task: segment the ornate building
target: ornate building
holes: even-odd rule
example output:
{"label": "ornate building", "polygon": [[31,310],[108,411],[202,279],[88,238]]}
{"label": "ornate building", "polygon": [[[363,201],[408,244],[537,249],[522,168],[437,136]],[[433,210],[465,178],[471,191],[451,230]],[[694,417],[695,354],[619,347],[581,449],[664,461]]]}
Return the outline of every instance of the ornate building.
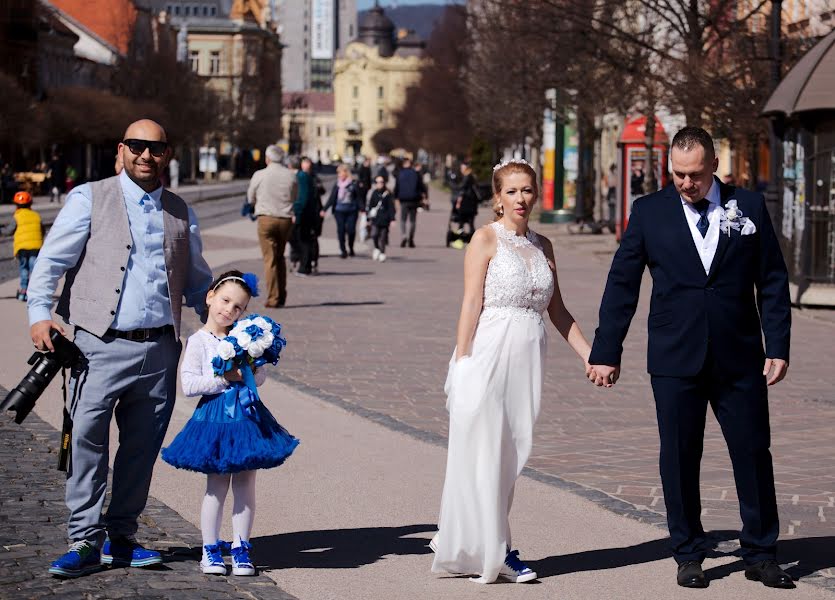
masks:
{"label": "ornate building", "polygon": [[347,156],[355,156],[361,153],[369,154],[375,151],[371,140],[378,131],[395,126],[394,112],[401,108],[405,101],[406,89],[418,81],[422,64],[424,43],[412,33],[401,29],[395,36],[395,25],[385,14],[382,8],[377,5],[362,17],[358,30],[358,39],[348,44],[346,48],[338,54],[334,64],[335,152]]}

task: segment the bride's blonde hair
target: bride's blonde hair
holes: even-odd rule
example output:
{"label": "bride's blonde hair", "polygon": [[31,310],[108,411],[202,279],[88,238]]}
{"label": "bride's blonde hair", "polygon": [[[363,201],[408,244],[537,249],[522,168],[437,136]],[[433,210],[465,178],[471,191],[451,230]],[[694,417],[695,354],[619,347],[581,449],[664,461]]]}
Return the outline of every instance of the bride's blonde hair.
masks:
{"label": "bride's blonde hair", "polygon": [[492,209],[496,216],[494,220],[499,220],[503,215],[500,195],[503,185],[503,180],[506,175],[517,173],[524,173],[529,175],[534,192],[536,198],[539,192],[536,173],[533,168],[529,163],[520,161],[511,161],[498,165],[494,169],[492,178],[493,200]]}

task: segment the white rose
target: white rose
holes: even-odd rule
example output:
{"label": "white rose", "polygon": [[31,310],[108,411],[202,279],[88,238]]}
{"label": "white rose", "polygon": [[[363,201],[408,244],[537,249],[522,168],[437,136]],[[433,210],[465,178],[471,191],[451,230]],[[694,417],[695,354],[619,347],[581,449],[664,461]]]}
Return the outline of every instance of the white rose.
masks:
{"label": "white rose", "polygon": [[239,346],[246,350],[252,341],[252,339],[250,335],[244,331],[242,331],[235,336],[237,340]]}
{"label": "white rose", "polygon": [[265,331],[270,331],[271,327],[268,322],[264,318],[259,316],[255,318],[252,322],[259,327]]}
{"label": "white rose", "polygon": [[274,337],[272,333],[268,330],[267,329],[260,340],[264,340],[265,348],[271,346],[274,340]]}
{"label": "white rose", "polygon": [[727,209],[725,214],[727,219],[731,220],[735,220],[738,216],[738,212],[735,208],[731,207]]}
{"label": "white rose", "polygon": [[229,360],[235,356],[235,350],[233,344],[225,340],[223,340],[218,344],[217,351],[218,355],[221,359],[225,360]]}
{"label": "white rose", "polygon": [[261,356],[264,352],[263,347],[262,349],[256,341],[250,345],[247,349],[247,353],[253,358],[257,358]]}

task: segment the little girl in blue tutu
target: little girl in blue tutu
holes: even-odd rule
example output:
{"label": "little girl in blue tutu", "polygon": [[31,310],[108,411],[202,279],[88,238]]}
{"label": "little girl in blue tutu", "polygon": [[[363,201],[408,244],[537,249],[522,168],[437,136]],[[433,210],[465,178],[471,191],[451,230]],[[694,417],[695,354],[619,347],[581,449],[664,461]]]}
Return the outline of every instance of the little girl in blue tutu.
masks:
{"label": "little girl in blue tutu", "polygon": [[[270,468],[281,465],[300,443],[278,423],[259,399],[254,386],[261,386],[267,377],[262,366],[269,355],[275,363],[284,341],[280,336],[280,326],[262,316],[254,319],[260,326],[252,328],[252,336],[241,331],[238,342],[249,347],[249,356],[237,345],[224,340],[244,312],[251,297],[257,295],[257,277],[234,270],[222,274],[213,282],[207,295],[208,316],[204,327],[189,337],[180,370],[183,391],[188,396],[202,396],[191,418],[169,446],[162,451],[162,459],[178,468],[207,473],[207,486],[201,509],[201,526],[203,541],[203,553],[200,565],[203,573],[225,575],[227,570],[221,554],[224,549],[232,553],[233,575],[255,575],[255,569],[249,555],[252,548],[249,541],[254,518],[256,469]],[[232,522],[234,540],[230,544],[219,540],[223,506],[231,482],[234,499]],[[270,351],[257,354],[276,337]]]}

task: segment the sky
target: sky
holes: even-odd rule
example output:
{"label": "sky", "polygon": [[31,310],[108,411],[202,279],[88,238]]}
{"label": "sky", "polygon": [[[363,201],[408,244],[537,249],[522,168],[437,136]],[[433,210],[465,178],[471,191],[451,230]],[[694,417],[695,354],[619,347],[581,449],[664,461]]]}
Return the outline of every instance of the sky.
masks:
{"label": "sky", "polygon": [[[400,6],[422,4],[450,4],[457,3],[453,0],[380,0],[380,5],[385,8],[386,7],[395,5]],[[357,0],[357,10],[365,10],[371,8],[374,4],[374,0]]]}

